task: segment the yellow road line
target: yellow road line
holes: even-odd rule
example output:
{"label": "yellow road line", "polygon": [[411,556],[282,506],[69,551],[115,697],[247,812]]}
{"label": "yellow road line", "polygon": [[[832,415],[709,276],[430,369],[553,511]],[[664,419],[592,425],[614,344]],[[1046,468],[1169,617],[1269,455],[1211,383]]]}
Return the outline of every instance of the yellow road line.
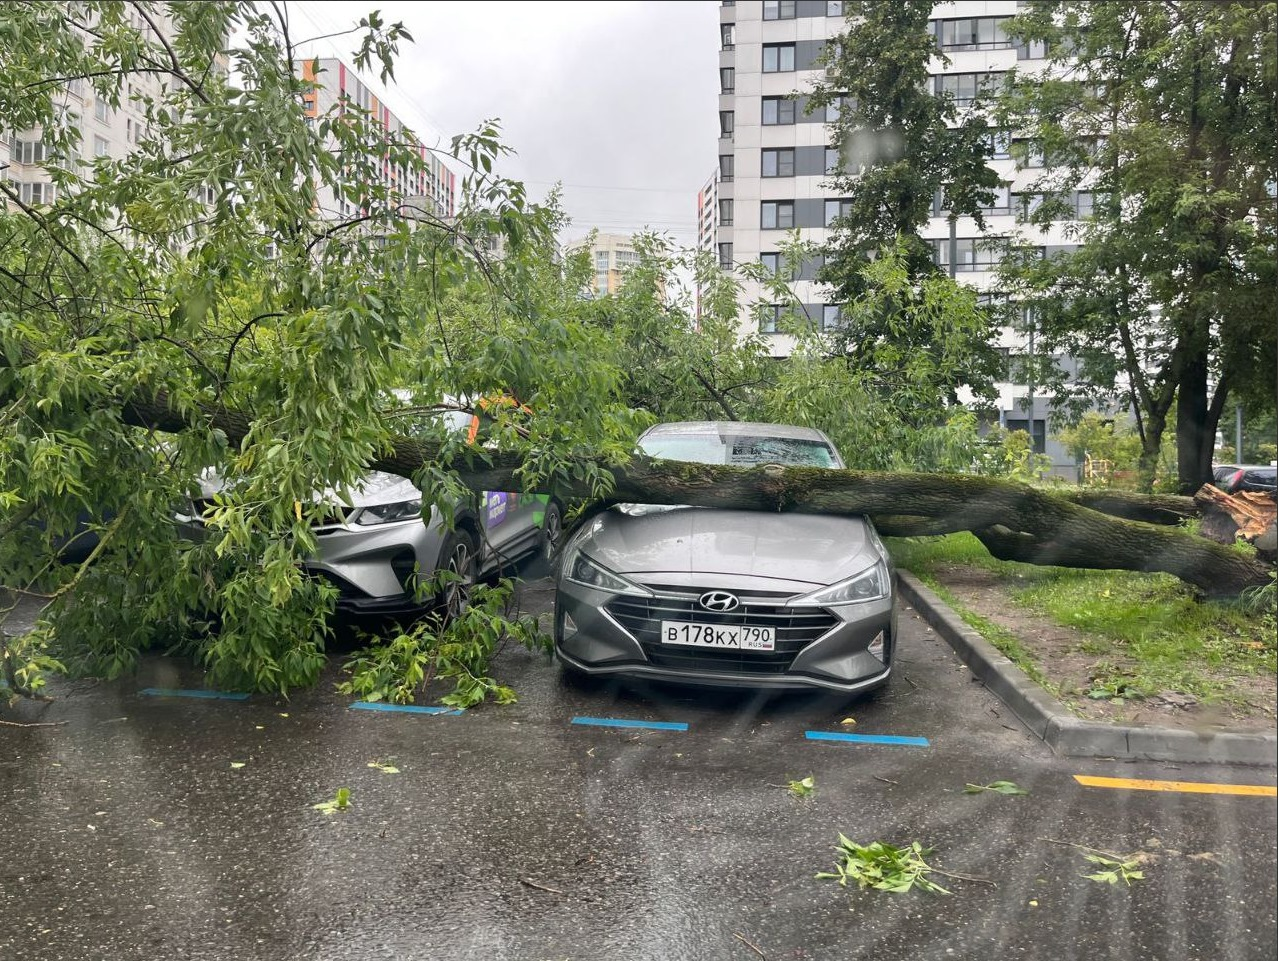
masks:
{"label": "yellow road line", "polygon": [[1081,785],[1092,787],[1188,793],[1238,795],[1264,797],[1278,797],[1278,787],[1264,785],[1136,779],[1074,775],[1074,779]]}

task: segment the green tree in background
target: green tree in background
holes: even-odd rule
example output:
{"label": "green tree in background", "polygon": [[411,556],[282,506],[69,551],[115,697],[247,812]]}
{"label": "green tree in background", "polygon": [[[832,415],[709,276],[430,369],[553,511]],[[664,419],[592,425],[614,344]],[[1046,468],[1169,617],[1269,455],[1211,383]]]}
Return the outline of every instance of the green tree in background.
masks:
{"label": "green tree in background", "polygon": [[[872,293],[867,287],[883,278],[868,266],[887,251],[896,250],[895,263],[903,270],[906,287],[927,282],[933,306],[940,285],[956,286],[936,264],[933,242],[920,236],[938,200],[954,224],[959,217],[971,217],[980,229],[1000,178],[987,164],[992,148],[989,129],[979,111],[960,110],[950,95],[933,93],[927,67],[932,59],[943,58],[929,27],[932,5],[928,0],[905,0],[899,3],[845,2],[847,29],[827,44],[826,75],[813,87],[810,110],[839,109],[832,127],[841,162],[828,181],[843,199],[829,239],[822,249],[823,264],[817,278],[831,287],[833,301],[848,305],[833,341],[850,366],[874,379],[885,373],[880,366],[886,355],[932,354],[933,373],[943,373],[941,398],[933,422],[944,421],[941,405],[954,406],[965,387],[979,399],[991,399],[1002,361],[995,347],[999,327],[994,316],[952,327],[942,342],[931,311],[898,296],[905,288],[895,284]],[[948,302],[959,302],[965,295],[956,290],[945,295]]]}
{"label": "green tree in background", "polygon": [[[1170,420],[1174,420],[1179,490],[1190,493],[1209,480],[1217,430],[1230,397],[1245,397],[1248,409],[1273,409],[1277,351],[1272,297],[1278,281],[1275,257],[1275,135],[1278,130],[1278,13],[1272,3],[1183,0],[1174,3],[1037,1],[1012,21],[1007,30],[1027,43],[1046,45],[1051,67],[1046,73],[1016,76],[999,102],[998,120],[1048,159],[1048,168],[1032,189],[1043,201],[1025,218],[1033,226],[1073,218],[1068,237],[1078,248],[1044,259],[1032,245],[1014,249],[1005,262],[1004,284],[1031,312],[1043,354],[1069,354],[1080,360],[1079,378],[1056,386],[1058,400],[1127,402],[1136,413],[1144,481],[1150,485]],[[1037,243],[1028,232],[1020,242]]]}

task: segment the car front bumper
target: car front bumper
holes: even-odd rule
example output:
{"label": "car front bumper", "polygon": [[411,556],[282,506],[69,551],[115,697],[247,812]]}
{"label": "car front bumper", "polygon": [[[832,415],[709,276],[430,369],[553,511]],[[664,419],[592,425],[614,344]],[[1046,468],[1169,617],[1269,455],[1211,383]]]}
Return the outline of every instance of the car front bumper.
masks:
{"label": "car front bumper", "polygon": [[[703,686],[783,690],[820,689],[850,694],[869,691],[887,684],[891,676],[896,634],[895,584],[892,597],[862,604],[817,608],[786,608],[781,599],[774,599],[772,612],[792,611],[802,615],[827,614],[827,624],[815,638],[805,643],[791,643],[792,657],[748,658],[734,651],[661,645],[645,622],[628,614],[635,608],[630,596],[610,594],[560,577],[556,596],[554,631],[556,656],[571,670],[590,676],[609,676]],[[697,587],[686,588],[689,594],[708,589],[744,590],[740,581],[699,575]],[[882,657],[875,656],[868,647],[882,636]],[[781,585],[772,581],[765,586],[775,591]],[[674,579],[674,575],[658,578],[664,584]],[[807,591],[793,584],[795,596]],[[777,630],[779,649],[783,632]],[[654,604],[665,601],[660,593]]]}

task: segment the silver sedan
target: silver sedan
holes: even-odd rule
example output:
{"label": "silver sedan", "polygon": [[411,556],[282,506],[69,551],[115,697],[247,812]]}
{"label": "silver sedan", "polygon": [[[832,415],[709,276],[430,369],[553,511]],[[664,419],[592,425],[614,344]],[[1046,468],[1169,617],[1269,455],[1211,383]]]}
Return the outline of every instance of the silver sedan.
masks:
{"label": "silver sedan", "polygon": [[[621,676],[716,686],[779,688],[819,688],[848,693],[867,691],[888,683],[892,669],[897,611],[894,574],[889,557],[871,522],[866,518],[627,504],[615,506],[582,526],[565,545],[558,573],[554,631],[556,653],[567,671],[581,675]],[[642,435],[637,446],[649,456],[703,463],[748,466],[771,464],[837,468],[844,464],[828,438],[818,430],[738,421],[659,424]]]}

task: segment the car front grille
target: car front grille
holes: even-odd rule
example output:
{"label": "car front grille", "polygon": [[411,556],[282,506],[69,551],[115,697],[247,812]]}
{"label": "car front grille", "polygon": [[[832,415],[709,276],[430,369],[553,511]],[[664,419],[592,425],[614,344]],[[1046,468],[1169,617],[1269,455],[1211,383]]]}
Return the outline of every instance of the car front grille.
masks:
{"label": "car front grille", "polygon": [[[605,606],[608,613],[639,642],[650,663],[664,667],[732,673],[763,674],[784,674],[802,649],[825,634],[840,622],[835,616],[821,608],[787,608],[782,605],[795,594],[776,592],[733,592],[743,603],[731,613],[712,612],[701,607],[698,600],[704,591],[651,587],[660,594],[652,598],[623,595],[614,598]],[[683,621],[696,624],[770,626],[775,629],[775,651],[741,651],[661,644],[659,623],[664,620]]]}

